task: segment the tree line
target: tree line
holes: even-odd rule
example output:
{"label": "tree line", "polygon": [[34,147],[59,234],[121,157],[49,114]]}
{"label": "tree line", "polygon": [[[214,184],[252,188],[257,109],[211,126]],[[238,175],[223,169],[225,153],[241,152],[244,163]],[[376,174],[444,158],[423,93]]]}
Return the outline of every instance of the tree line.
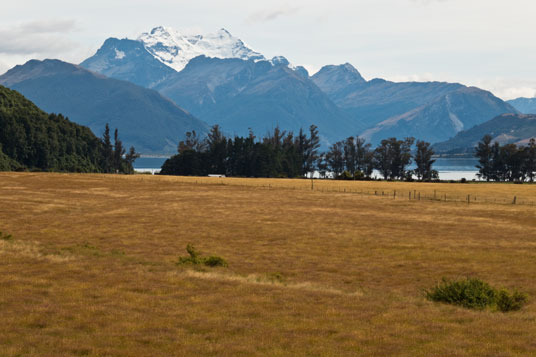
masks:
{"label": "tree line", "polygon": [[258,140],[251,130],[248,136],[242,137],[227,138],[222,132],[218,125],[214,125],[205,139],[200,138],[195,131],[186,133],[186,139],[180,142],[178,146],[178,154],[173,156],[162,165],[161,175],[187,175],[204,176],[210,174],[220,174],[228,176],[255,177],[299,177],[315,170],[320,140],[317,127],[313,125],[309,128],[308,133],[301,129],[297,135],[292,132],[283,131],[277,128],[264,137]]}
{"label": "tree line", "polygon": [[[412,150],[415,139],[411,137],[400,140],[394,137],[382,140],[380,144],[374,149],[362,138],[355,136],[335,143],[330,146],[329,150],[319,156],[317,167],[322,178],[330,171],[335,178],[344,179],[371,179],[374,170],[377,170],[386,180],[413,180],[414,175],[419,180],[429,181],[438,178],[438,172],[431,167],[435,161],[432,157],[434,153],[429,142],[417,141],[415,150]],[[416,168],[411,171],[407,168],[414,161]]]}
{"label": "tree line", "polygon": [[[252,132],[246,137],[227,138],[218,125],[214,125],[206,138],[201,139],[195,131],[186,133],[186,139],[178,144],[178,153],[166,161],[162,167],[161,175],[189,175],[204,176],[210,174],[220,174],[228,176],[257,177],[303,177],[315,171],[319,171],[322,178],[332,173],[334,178],[343,179],[371,179],[374,169],[378,170],[385,179],[412,179],[414,174],[420,180],[431,180],[438,177],[437,172],[432,169],[434,153],[429,143],[417,140],[415,155],[411,154],[415,138],[399,139],[393,138],[385,139],[375,150],[359,136],[349,137],[330,146],[328,151],[320,153],[320,137],[316,126],[311,125],[307,132],[300,130],[297,135],[290,131],[284,131],[277,127],[265,136],[258,139]],[[410,170],[406,168],[415,160],[416,170]]]}
{"label": "tree line", "polygon": [[506,144],[500,145],[497,141],[493,142],[491,135],[485,135],[475,148],[475,155],[478,160],[477,168],[479,169],[478,176],[487,181],[501,181],[520,182],[527,181],[534,182],[536,174],[536,141],[533,137],[527,145]]}

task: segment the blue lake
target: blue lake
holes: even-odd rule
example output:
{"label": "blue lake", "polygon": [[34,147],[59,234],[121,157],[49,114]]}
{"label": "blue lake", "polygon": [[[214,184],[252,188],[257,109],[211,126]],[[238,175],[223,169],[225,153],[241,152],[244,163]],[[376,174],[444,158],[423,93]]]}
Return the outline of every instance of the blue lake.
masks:
{"label": "blue lake", "polygon": [[[477,179],[476,174],[478,170],[476,168],[477,160],[473,158],[438,158],[432,167],[439,172],[440,179],[445,180],[458,180],[462,178],[469,180]],[[135,161],[134,168],[140,172],[158,172],[167,158],[165,157],[140,157]],[[414,168],[413,164],[410,168]]]}

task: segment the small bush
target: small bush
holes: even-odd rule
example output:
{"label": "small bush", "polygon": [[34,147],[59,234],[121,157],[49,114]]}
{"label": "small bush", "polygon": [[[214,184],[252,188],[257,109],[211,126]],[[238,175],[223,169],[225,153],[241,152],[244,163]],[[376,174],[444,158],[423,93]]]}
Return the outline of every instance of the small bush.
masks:
{"label": "small bush", "polygon": [[13,240],[13,239],[12,235],[8,234],[6,234],[0,231],[0,240],[9,241]]}
{"label": "small bush", "polygon": [[515,291],[511,293],[504,289],[498,290],[492,287],[487,283],[477,278],[468,278],[453,281],[444,278],[434,288],[425,291],[427,298],[433,301],[447,303],[462,306],[466,308],[482,310],[488,308],[505,312],[509,311],[518,310],[526,303],[528,299],[527,295]]}
{"label": "small bush", "polygon": [[432,289],[427,291],[426,294],[430,300],[463,306],[469,308],[483,309],[491,304],[495,297],[495,291],[487,283],[475,278],[467,278],[467,279],[455,281],[451,281],[444,279]]}
{"label": "small bush", "polygon": [[190,256],[186,257],[179,257],[177,264],[180,265],[187,264],[198,265],[202,264],[206,266],[213,267],[227,267],[228,265],[225,259],[218,256],[201,257],[201,252],[197,251],[193,245],[187,244],[186,250]]}
{"label": "small bush", "polygon": [[501,312],[515,311],[520,310],[524,304],[529,300],[527,294],[522,293],[515,291],[511,294],[507,291],[503,289],[498,292],[496,301],[497,307]]}
{"label": "small bush", "polygon": [[210,267],[227,267],[228,265],[228,263],[222,258],[218,256],[210,256],[210,257],[203,259],[203,264]]}
{"label": "small bush", "polygon": [[283,283],[287,280],[286,279],[282,273],[278,272],[275,272],[267,275],[268,280],[274,283]]}

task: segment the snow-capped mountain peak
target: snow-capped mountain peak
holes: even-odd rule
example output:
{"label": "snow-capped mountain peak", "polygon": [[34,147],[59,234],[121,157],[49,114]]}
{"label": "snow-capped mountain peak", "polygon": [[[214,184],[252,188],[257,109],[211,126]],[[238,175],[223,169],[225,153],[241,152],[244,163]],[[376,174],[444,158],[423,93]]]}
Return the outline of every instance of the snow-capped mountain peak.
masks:
{"label": "snow-capped mountain peak", "polygon": [[163,63],[177,71],[181,71],[191,59],[201,55],[216,58],[237,58],[245,60],[265,60],[265,57],[252,49],[239,39],[231,35],[231,33],[223,28],[219,30],[215,33],[202,35],[183,35],[177,31],[169,27],[160,26],[154,28],[149,32],[139,36],[138,40],[142,42],[149,53]]}

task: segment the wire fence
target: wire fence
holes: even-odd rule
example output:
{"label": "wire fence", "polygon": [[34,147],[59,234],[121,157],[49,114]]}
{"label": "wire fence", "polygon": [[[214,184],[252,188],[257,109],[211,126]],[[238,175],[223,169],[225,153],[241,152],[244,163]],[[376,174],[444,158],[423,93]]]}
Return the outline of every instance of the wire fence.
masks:
{"label": "wire fence", "polygon": [[[532,194],[527,196],[522,193],[516,194],[500,194],[488,195],[484,192],[457,192],[450,190],[435,189],[427,191],[416,189],[388,189],[384,187],[372,188],[362,188],[355,182],[351,185],[329,180],[297,180],[273,179],[251,179],[229,178],[217,178],[209,179],[202,177],[198,178],[188,177],[174,177],[176,182],[204,185],[237,186],[272,190],[284,190],[305,191],[330,194],[350,194],[398,200],[432,202],[478,204],[517,205],[536,206],[536,185],[530,185]],[[414,182],[413,186],[420,185]]]}

